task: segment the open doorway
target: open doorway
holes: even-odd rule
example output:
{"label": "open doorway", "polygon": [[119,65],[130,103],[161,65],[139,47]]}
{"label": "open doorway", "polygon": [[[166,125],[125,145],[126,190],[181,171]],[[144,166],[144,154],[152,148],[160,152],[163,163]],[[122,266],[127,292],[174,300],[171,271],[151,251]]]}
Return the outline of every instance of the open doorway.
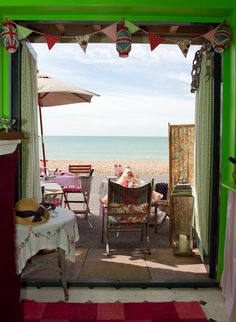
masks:
{"label": "open doorway", "polygon": [[[115,115],[115,118],[113,119],[112,126],[113,127],[118,127],[120,122],[122,122],[123,118],[121,117],[124,116],[125,118],[126,114],[124,110],[123,112],[118,114],[118,116]],[[155,125],[157,127],[158,125],[155,120],[155,118],[152,118],[153,122],[154,121],[152,125],[150,125],[149,129],[155,129]],[[151,104],[153,107],[154,103],[150,102],[145,102],[145,111],[147,111],[147,106],[148,104],[148,108]],[[181,76],[183,80],[185,75],[181,75],[181,73],[180,71],[177,78],[179,78],[181,82]],[[154,87],[156,86],[154,81],[156,80],[155,78],[153,81],[153,77],[152,77],[148,79],[150,80],[149,81],[153,82]],[[168,121],[172,123],[176,123],[176,121],[172,121],[169,119],[166,123],[166,131],[167,129],[167,125]],[[134,121],[134,128],[135,127],[142,128],[142,124],[140,125],[136,125]],[[171,77],[170,75],[169,81],[166,82],[166,84],[170,85],[171,83]],[[100,91],[94,88],[90,88],[90,89],[100,93]],[[165,110],[166,112],[166,106],[163,105],[162,107],[162,111]],[[178,56],[181,57],[182,54],[181,53],[179,50],[179,48],[177,48],[179,52]],[[118,121],[118,125],[116,126],[115,125],[115,121]],[[178,111],[176,107],[175,112],[176,110],[176,116],[178,113]],[[84,106],[84,114],[86,109]],[[55,111],[49,111],[52,113],[54,112],[55,114]],[[141,136],[142,134],[142,129],[140,132]],[[78,52],[80,50],[79,46],[78,48]],[[124,64],[126,63],[122,62],[123,65],[126,65]],[[191,95],[188,90],[189,96]],[[137,66],[137,68],[140,68],[140,66]],[[186,115],[188,113],[184,113],[186,117]],[[81,114],[78,118],[79,120],[80,118]],[[168,49],[166,52],[167,55],[168,51]],[[144,64],[145,66],[145,63],[148,61],[145,61]],[[180,83],[182,84],[185,82],[182,82]],[[175,103],[176,106],[176,100],[174,103]],[[89,54],[89,50],[88,48],[88,52]],[[98,80],[99,82],[99,78],[98,76]],[[186,122],[187,123],[189,123],[189,121]],[[185,123],[185,122],[181,122],[181,123]],[[88,86],[85,87],[89,88]],[[183,57],[182,57],[183,59],[185,58]],[[102,70],[99,71],[102,72]],[[59,112],[56,113],[59,114]],[[149,112],[150,114],[152,113],[150,112]],[[161,113],[158,114],[161,115]],[[92,127],[91,124],[90,127]],[[93,234],[93,232],[90,233]],[[133,124],[131,124],[132,125],[133,127]]]}

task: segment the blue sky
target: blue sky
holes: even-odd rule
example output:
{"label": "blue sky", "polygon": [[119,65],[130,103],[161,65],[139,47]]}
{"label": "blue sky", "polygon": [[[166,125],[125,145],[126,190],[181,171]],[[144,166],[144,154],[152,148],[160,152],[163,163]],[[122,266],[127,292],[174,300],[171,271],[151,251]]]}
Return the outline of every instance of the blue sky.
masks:
{"label": "blue sky", "polygon": [[190,92],[192,60],[198,47],[194,46],[190,47],[187,58],[184,57],[177,45],[160,45],[152,53],[149,44],[132,44],[132,49],[128,58],[119,58],[115,44],[89,44],[85,54],[78,44],[65,44],[56,44],[49,52],[47,44],[34,44],[33,46],[37,53],[38,61],[38,68],[41,72],[96,93],[101,97],[94,97],[90,103],[75,104],[57,107],[43,108],[44,135],[77,135],[122,136],[167,136],[168,122],[172,124],[179,124],[194,123],[194,113],[195,95]]}

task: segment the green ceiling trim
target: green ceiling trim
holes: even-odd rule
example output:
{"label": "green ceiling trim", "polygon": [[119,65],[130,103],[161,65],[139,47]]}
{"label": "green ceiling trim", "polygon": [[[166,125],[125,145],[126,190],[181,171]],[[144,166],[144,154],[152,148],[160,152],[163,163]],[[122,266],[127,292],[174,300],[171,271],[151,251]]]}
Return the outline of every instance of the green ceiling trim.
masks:
{"label": "green ceiling trim", "polygon": [[18,15],[12,14],[5,17],[13,21],[18,20],[27,20],[32,21],[36,20],[45,21],[97,21],[105,22],[107,21],[109,22],[118,21],[124,18],[131,21],[136,22],[175,22],[206,23],[218,23],[222,22],[225,18],[225,16],[209,16],[205,17],[195,16],[169,16],[151,15],[147,16],[141,15],[132,15],[128,14],[118,15],[83,15],[79,14],[69,15],[62,14],[64,15],[47,14],[47,15],[43,14],[37,15]]}

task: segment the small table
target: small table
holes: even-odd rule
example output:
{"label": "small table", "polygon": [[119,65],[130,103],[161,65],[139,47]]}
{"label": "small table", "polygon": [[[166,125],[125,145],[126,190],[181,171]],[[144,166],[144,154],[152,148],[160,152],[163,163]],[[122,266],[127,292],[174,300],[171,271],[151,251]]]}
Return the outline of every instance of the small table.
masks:
{"label": "small table", "polygon": [[[69,297],[67,287],[65,263],[65,259],[75,263],[75,244],[79,239],[79,234],[75,214],[71,210],[60,207],[57,207],[55,211],[50,211],[50,218],[46,223],[34,225],[28,225],[16,224],[16,249],[17,273],[21,274],[24,267],[29,259],[41,250],[46,249],[56,250],[58,259],[58,270],[62,279],[62,283],[64,290],[65,298],[67,301]],[[47,267],[48,262],[44,262],[44,267]]]}

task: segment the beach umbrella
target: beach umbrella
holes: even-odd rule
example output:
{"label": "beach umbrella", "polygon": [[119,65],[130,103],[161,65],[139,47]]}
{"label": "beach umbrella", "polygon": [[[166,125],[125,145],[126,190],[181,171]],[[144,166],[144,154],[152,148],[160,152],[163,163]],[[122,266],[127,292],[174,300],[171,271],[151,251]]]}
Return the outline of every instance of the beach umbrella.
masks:
{"label": "beach umbrella", "polygon": [[46,158],[44,140],[43,130],[42,113],[42,108],[45,107],[56,106],[86,102],[90,103],[93,96],[99,96],[98,94],[85,90],[73,85],[64,82],[43,74],[38,73],[37,78],[37,85],[39,113],[42,148],[43,159],[44,171],[46,168]]}

